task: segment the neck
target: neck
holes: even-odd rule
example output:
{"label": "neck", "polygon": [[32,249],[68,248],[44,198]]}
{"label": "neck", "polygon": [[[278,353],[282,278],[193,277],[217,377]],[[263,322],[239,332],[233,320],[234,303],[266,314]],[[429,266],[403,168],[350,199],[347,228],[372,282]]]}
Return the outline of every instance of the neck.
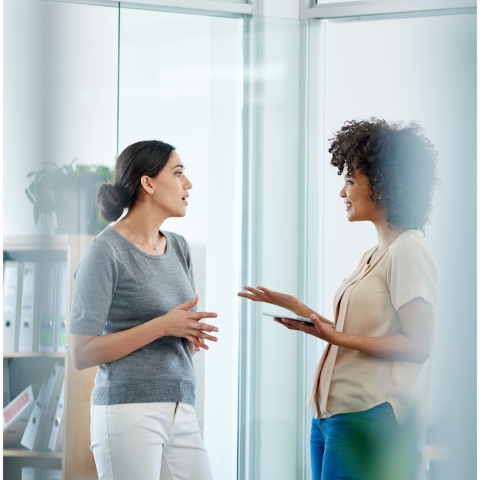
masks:
{"label": "neck", "polygon": [[378,237],[378,249],[381,253],[384,250],[395,240],[403,233],[406,231],[405,229],[392,226],[392,230],[388,228],[388,223],[386,218],[381,218],[373,222],[376,228]]}
{"label": "neck", "polygon": [[149,205],[145,202],[138,201],[128,212],[126,216],[122,219],[128,226],[132,230],[143,238],[149,243],[154,244],[157,239],[158,232],[164,222],[169,217],[154,210],[152,205]]}

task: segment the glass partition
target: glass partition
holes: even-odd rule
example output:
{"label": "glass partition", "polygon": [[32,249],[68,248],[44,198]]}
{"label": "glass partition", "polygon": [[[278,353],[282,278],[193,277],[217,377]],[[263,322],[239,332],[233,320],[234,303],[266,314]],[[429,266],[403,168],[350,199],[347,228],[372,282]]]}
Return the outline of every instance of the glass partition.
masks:
{"label": "glass partition", "polygon": [[[193,184],[186,218],[169,219],[163,227],[185,236],[191,247],[200,310],[218,312],[219,342],[193,357],[197,378],[196,410],[215,478],[247,480],[306,480],[310,478],[309,432],[312,414],[305,404],[323,342],[286,329],[261,313],[283,314],[281,308],[237,298],[242,286],[261,286],[293,295],[331,319],[333,292],[366,250],[377,242],[372,228],[344,223],[337,176],[329,166],[328,139],[348,119],[374,116],[422,124],[439,152],[440,181],[427,238],[436,250],[441,279],[440,283],[428,449],[424,450],[428,480],[471,477],[475,402],[474,381],[476,210],[474,15],[349,21],[304,21],[254,16],[220,16],[165,12],[158,7],[106,6],[31,0],[4,1],[4,39],[4,273],[4,300],[11,301],[16,278],[20,302],[24,278],[31,274],[29,264],[56,264],[57,326],[65,304],[70,305],[75,268],[88,241],[109,224],[100,219],[94,200],[96,186],[112,176],[116,156],[127,146],[139,140],[159,139],[174,145]],[[4,345],[4,405],[51,372],[56,362],[63,368],[66,381],[64,444],[55,451],[28,450],[18,442],[4,448],[4,472],[13,480],[22,478],[22,467],[63,469],[63,479],[97,478],[89,445],[89,400],[96,368],[78,372],[68,358],[68,313],[66,343],[49,351],[19,352],[19,345]],[[449,464],[433,460],[449,450],[454,461]]]}
{"label": "glass partition", "polygon": [[[311,27],[324,33],[317,36],[312,49],[322,49],[325,56],[325,88],[320,83],[317,97],[321,91],[325,104],[324,121],[317,130],[320,137],[328,139],[348,120],[374,117],[407,123],[414,121],[422,126],[438,152],[438,173],[441,184],[434,196],[433,210],[426,231],[426,238],[436,251],[439,273],[439,284],[433,364],[433,375],[429,415],[423,411],[423,419],[429,423],[423,467],[433,480],[453,477],[474,478],[475,427],[476,395],[475,377],[476,299],[476,52],[476,15],[458,15],[378,20],[313,21]],[[329,164],[328,141],[323,148],[324,165],[317,177],[324,187],[324,204],[318,216],[324,224],[321,234],[324,244],[324,270],[321,280],[325,317],[333,317],[333,297],[337,287],[352,271],[363,254],[378,242],[376,231],[370,224],[346,222],[343,201],[338,195],[344,181]]]}
{"label": "glass partition", "polygon": [[[304,208],[303,198],[305,125],[304,120],[305,78],[299,67],[302,63],[301,42],[305,24],[297,20],[255,17],[250,20],[248,51],[250,68],[247,74],[249,101],[249,122],[248,139],[251,150],[247,159],[248,183],[244,213],[247,217],[244,240],[245,248],[243,285],[260,286],[303,298],[302,283],[304,233],[302,219]],[[303,416],[305,412],[303,357],[303,336],[298,332],[289,331],[261,314],[265,312],[279,315],[286,310],[276,306],[242,300],[241,363],[240,367],[239,470],[238,478],[245,479],[273,478],[280,479],[303,478],[306,452]]]}
{"label": "glass partition", "polygon": [[152,10],[120,8],[119,104],[119,152],[138,140],[158,139],[174,145],[185,167],[185,174],[193,184],[186,218],[168,219],[163,228],[182,234],[190,244],[193,260],[196,290],[199,297],[198,311],[215,311],[219,317],[214,323],[219,327],[219,343],[211,345],[208,352],[202,351],[193,356],[197,378],[196,410],[215,478],[234,478],[236,473],[238,380],[238,292],[240,269],[242,172],[243,19],[169,13]]}
{"label": "glass partition", "polygon": [[[96,187],[110,175],[115,162],[117,138],[118,9],[102,6],[29,0],[11,0],[3,3],[4,40],[3,225],[4,292],[3,353],[3,400],[9,422],[4,432],[3,469],[4,478],[19,480],[35,472],[35,479],[43,471],[60,478],[96,478],[95,465],[89,448],[90,396],[96,368],[77,371],[70,361],[68,351],[68,330],[74,270],[88,241],[108,224],[99,217],[94,201]],[[40,385],[51,378],[52,388],[48,403],[40,397]],[[36,423],[36,401],[41,401],[50,413]],[[40,424],[41,428],[33,438],[27,427]]]}

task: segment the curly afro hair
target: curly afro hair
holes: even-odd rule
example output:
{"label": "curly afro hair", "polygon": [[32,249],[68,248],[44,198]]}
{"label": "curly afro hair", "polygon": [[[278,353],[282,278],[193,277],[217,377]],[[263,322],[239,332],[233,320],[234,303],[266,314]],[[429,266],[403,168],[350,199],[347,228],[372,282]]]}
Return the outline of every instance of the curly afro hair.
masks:
{"label": "curly afro hair", "polygon": [[368,121],[347,121],[331,140],[329,152],[333,155],[330,164],[338,168],[338,175],[342,175],[346,168],[347,176],[353,175],[355,168],[369,178],[372,191],[371,200],[380,202],[387,215],[388,226],[406,229],[416,229],[424,233],[432,207],[432,199],[435,187],[440,184],[437,175],[437,154],[432,143],[425,137],[423,129],[415,122],[405,126],[401,124],[389,124],[384,120],[372,118]]}

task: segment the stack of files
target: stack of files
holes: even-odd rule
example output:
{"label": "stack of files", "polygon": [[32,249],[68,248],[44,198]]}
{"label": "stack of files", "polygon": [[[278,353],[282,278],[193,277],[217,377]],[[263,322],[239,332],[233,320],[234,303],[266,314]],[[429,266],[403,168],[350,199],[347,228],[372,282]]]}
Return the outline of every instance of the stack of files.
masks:
{"label": "stack of files", "polygon": [[13,351],[30,352],[65,352],[67,312],[68,279],[66,263],[46,262],[19,262],[10,260],[4,262],[4,293],[3,350],[9,352]]}
{"label": "stack of files", "polygon": [[41,302],[40,321],[38,348],[38,352],[54,352],[55,321],[55,317],[59,310],[55,308],[58,284],[57,279],[57,264],[52,262],[42,264]]}
{"label": "stack of files", "polygon": [[43,352],[65,352],[66,334],[68,281],[67,272],[67,263],[60,263],[49,262],[42,265],[41,298],[38,345],[38,351]]}
{"label": "stack of files", "polygon": [[22,467],[22,480],[62,480],[62,471],[59,469],[50,469],[35,467]]}
{"label": "stack of files", "polygon": [[56,411],[57,411],[64,378],[64,368],[56,362],[48,378],[44,380],[39,394],[32,411],[21,441],[21,445],[31,450],[41,450],[47,445],[50,439],[54,422]]}
{"label": "stack of files", "polygon": [[33,262],[24,262],[23,267],[23,282],[21,298],[20,320],[19,325],[19,338],[18,351],[23,352],[38,351],[39,320],[40,316],[41,278],[41,264]]}
{"label": "stack of files", "polygon": [[61,352],[65,352],[66,338],[67,307],[68,282],[67,264],[62,262],[59,266],[59,293],[57,306],[58,316],[56,320],[55,351]]}
{"label": "stack of files", "polygon": [[34,407],[36,394],[38,394],[38,385],[33,384],[27,388],[3,409],[3,440],[4,448],[8,447],[10,448],[19,446]]}
{"label": "stack of files", "polygon": [[4,283],[3,306],[3,350],[7,352],[16,351],[18,346],[19,330],[19,322],[21,295],[23,267],[22,262],[17,262],[8,260],[4,262]]}
{"label": "stack of files", "polygon": [[3,358],[3,406],[5,406],[9,404],[11,400],[10,391],[10,378],[9,372],[8,359]]}
{"label": "stack of files", "polygon": [[[56,409],[55,414],[53,419],[51,419],[52,423],[52,427],[50,435],[47,446],[49,450],[58,452],[62,450],[63,431],[63,423],[64,401],[64,390],[65,382],[63,381]],[[51,421],[47,419],[48,423]]]}

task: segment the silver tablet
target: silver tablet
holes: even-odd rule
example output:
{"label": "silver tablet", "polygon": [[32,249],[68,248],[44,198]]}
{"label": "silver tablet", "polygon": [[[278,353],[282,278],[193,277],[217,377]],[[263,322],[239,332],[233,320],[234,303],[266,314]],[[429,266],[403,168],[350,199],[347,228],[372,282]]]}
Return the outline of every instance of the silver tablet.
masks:
{"label": "silver tablet", "polygon": [[[280,318],[285,318],[296,321],[311,325],[314,325],[312,321],[311,320],[306,318],[282,315],[269,313],[263,313],[263,315],[271,317]],[[335,328],[335,325],[330,324],[323,322],[322,322],[324,326],[325,325],[330,327]]]}

